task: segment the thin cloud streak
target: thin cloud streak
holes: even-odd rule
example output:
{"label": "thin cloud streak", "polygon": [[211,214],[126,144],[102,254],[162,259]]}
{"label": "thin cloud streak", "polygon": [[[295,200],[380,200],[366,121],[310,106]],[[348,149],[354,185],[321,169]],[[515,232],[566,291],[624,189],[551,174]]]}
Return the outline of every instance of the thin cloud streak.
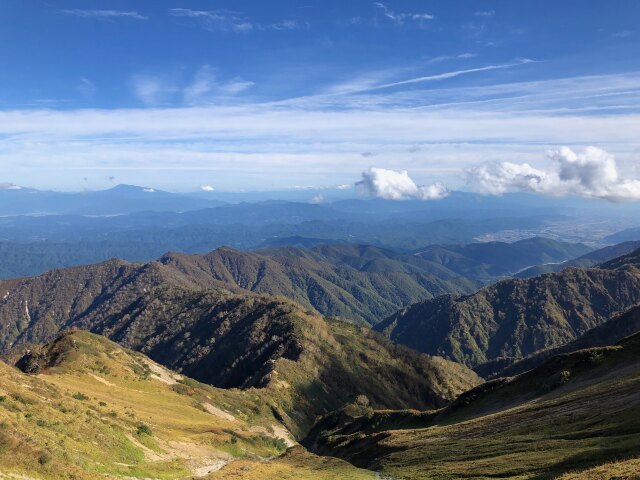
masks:
{"label": "thin cloud streak", "polygon": [[148,17],[141,14],[136,11],[101,10],[70,9],[61,10],[61,13],[72,16],[83,18],[108,19],[121,18],[127,18],[141,20],[148,20]]}
{"label": "thin cloud streak", "polygon": [[492,65],[474,68],[441,73],[436,75],[424,76],[406,80],[379,85],[362,91],[384,89],[394,87],[412,84],[448,79],[471,73],[512,68],[530,63],[535,63],[536,61],[529,59],[523,59],[522,61],[515,63],[496,65]]}

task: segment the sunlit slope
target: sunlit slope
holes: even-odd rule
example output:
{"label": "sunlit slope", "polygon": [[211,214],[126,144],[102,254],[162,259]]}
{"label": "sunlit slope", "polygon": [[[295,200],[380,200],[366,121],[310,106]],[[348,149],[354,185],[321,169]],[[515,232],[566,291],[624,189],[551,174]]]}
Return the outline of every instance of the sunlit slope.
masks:
{"label": "sunlit slope", "polygon": [[[340,424],[325,418],[325,430],[320,434],[320,427],[314,431],[315,438],[309,440],[317,451],[330,452],[357,464],[380,470],[396,479],[486,479],[490,478],[549,479],[564,474],[569,478],[582,478],[577,472],[596,466],[640,457],[640,334],[625,340],[618,345],[579,351],[552,358],[536,369],[514,378],[497,380],[479,387],[463,395],[449,407],[435,412],[360,412]],[[602,478],[593,473],[584,478]],[[620,471],[631,470],[620,463]]]}
{"label": "sunlit slope", "polygon": [[[295,442],[277,420],[259,392],[215,389],[176,374],[154,363],[141,354],[125,350],[108,340],[85,332],[75,332],[63,336],[51,345],[37,350],[19,362],[20,367],[35,373],[28,374],[0,362],[0,473],[39,479],[152,478],[171,479],[201,477],[240,460],[304,479],[306,461],[312,466],[317,461],[313,455],[305,455],[302,464],[276,458]],[[372,478],[368,473],[359,471],[343,462],[324,467],[328,475],[353,475],[345,478]],[[266,478],[246,475],[242,478]]]}

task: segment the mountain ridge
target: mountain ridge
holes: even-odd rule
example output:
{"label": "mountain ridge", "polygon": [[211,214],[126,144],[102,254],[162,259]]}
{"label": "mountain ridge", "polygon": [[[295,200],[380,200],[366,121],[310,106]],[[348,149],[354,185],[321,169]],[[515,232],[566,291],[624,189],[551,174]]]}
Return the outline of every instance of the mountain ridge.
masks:
{"label": "mountain ridge", "polygon": [[[463,297],[444,296],[422,302],[402,310],[374,327],[392,339],[423,352],[445,356],[473,367],[503,357],[521,358],[537,351],[570,342],[586,331],[604,322],[616,314],[640,302],[640,263],[611,264],[616,269],[570,269],[527,279],[504,280]],[[637,257],[629,256],[634,262]]]}

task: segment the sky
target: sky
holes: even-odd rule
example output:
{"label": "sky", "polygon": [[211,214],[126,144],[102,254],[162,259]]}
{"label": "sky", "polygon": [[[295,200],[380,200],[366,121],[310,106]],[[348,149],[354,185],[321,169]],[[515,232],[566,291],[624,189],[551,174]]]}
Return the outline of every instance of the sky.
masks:
{"label": "sky", "polygon": [[189,1],[3,0],[0,4],[0,183],[47,189],[74,190],[107,188],[119,182],[179,191],[229,191],[358,185],[369,193],[386,198],[440,199],[450,189],[474,189],[492,194],[513,190],[552,194],[573,194],[613,200],[640,199],[640,13],[640,0],[507,0],[283,1],[279,0]]}

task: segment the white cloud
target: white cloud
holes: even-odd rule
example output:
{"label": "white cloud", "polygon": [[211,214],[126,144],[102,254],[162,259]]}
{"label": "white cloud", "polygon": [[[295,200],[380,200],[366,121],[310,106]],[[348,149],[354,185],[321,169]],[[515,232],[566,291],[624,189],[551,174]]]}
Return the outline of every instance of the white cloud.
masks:
{"label": "white cloud", "polygon": [[579,154],[567,147],[548,152],[548,157],[554,164],[548,169],[535,168],[526,163],[519,164],[507,162],[480,165],[466,170],[467,183],[480,192],[497,195],[510,191],[525,191],[557,196],[573,195],[615,201],[640,200],[640,180],[625,180],[620,177],[614,157],[604,150],[591,146]]}
{"label": "white cloud", "polygon": [[313,197],[310,201],[311,204],[320,204],[324,202],[324,195],[321,193],[319,193]]}
{"label": "white cloud", "polygon": [[211,192],[215,191],[215,188],[213,186],[209,185],[201,185],[200,189],[205,192]]}
{"label": "white cloud", "polygon": [[[379,85],[376,85],[366,88],[360,91],[370,91],[390,88],[395,87],[432,81],[445,80],[467,74],[496,70],[507,69],[531,63],[535,63],[535,61],[530,59],[525,58],[513,63],[492,65],[468,69],[446,72],[438,74],[413,78]],[[350,92],[354,94],[358,92]]]}
{"label": "white cloud", "polygon": [[174,8],[169,10],[169,15],[175,17],[180,17],[192,19],[198,22],[204,29],[212,31],[243,33],[248,33],[255,30],[262,31],[268,30],[281,31],[296,30],[309,27],[309,23],[302,23],[294,19],[288,19],[268,24],[263,24],[253,21],[240,12],[223,9],[213,10],[196,10],[185,8]]}
{"label": "white cloud", "polygon": [[495,11],[493,10],[485,10],[483,11],[476,11],[474,14],[474,16],[481,17],[491,17],[495,15]]}
{"label": "white cloud", "polygon": [[456,55],[445,55],[427,58],[425,63],[428,65],[442,62],[451,60],[462,59],[468,59],[473,58],[477,56],[477,54],[471,53],[463,53]]}
{"label": "white cloud", "polygon": [[150,105],[155,105],[164,102],[169,96],[177,91],[177,87],[168,82],[160,77],[148,75],[135,75],[132,79],[133,92],[143,103]]}
{"label": "white cloud", "polygon": [[347,190],[351,188],[352,188],[353,185],[349,184],[341,184],[337,186],[336,189],[341,190]]}
{"label": "white cloud", "polygon": [[82,77],[77,88],[78,93],[84,97],[88,99],[92,98],[96,94],[97,89],[93,82],[89,79]]}
{"label": "white cloud", "polygon": [[196,104],[218,96],[232,96],[238,94],[254,85],[253,82],[236,79],[224,82],[218,80],[216,76],[215,71],[210,65],[203,65],[196,73],[192,83],[183,89],[183,95],[184,99],[187,104]]}
{"label": "white cloud", "polygon": [[19,186],[12,183],[6,182],[0,182],[0,190],[19,190],[23,188]]}
{"label": "white cloud", "polygon": [[141,20],[146,20],[149,18],[134,11],[101,10],[70,9],[62,10],[62,13],[83,18],[109,19],[118,18],[127,18]]}
{"label": "white cloud", "polygon": [[402,26],[408,21],[413,21],[422,24],[426,21],[434,20],[436,16],[426,13],[403,13],[392,11],[386,4],[379,2],[375,2],[374,5],[382,14],[386,18],[397,25]]}
{"label": "white cloud", "polygon": [[617,38],[626,38],[631,37],[634,33],[634,31],[630,30],[623,30],[613,34],[612,37]]}
{"label": "white cloud", "polygon": [[194,105],[210,103],[222,97],[232,97],[253,86],[253,82],[237,78],[225,81],[218,79],[214,68],[209,65],[203,65],[196,71],[191,80],[187,81],[182,78],[171,78],[171,76],[135,75],[132,80],[133,94],[148,105],[156,105],[166,103],[183,103],[187,105]]}
{"label": "white cloud", "polygon": [[431,200],[438,200],[447,196],[449,192],[445,186],[439,183],[425,186],[418,186],[409,176],[406,170],[398,171],[379,168],[372,168],[362,173],[362,180],[356,183],[356,188],[360,193],[388,200],[406,200],[410,199]]}
{"label": "white cloud", "polygon": [[310,26],[306,23],[303,24],[294,19],[290,19],[270,24],[264,26],[260,26],[261,29],[268,30],[284,31],[289,30],[296,30],[309,27]]}
{"label": "white cloud", "polygon": [[248,20],[245,16],[238,12],[223,9],[219,10],[196,10],[185,8],[174,8],[169,10],[169,15],[176,17],[180,17],[196,19],[206,30],[241,33],[247,33],[254,29],[254,24]]}
{"label": "white cloud", "polygon": [[[198,106],[95,109],[80,109],[44,107],[0,110],[0,169],[14,182],[42,188],[72,184],[78,177],[102,178],[112,174],[125,183],[149,184],[152,175],[154,185],[170,188],[179,181],[185,190],[202,183],[201,173],[223,179],[226,188],[262,188],[266,179],[281,187],[285,170],[288,184],[335,184],[339,178],[354,178],[375,163],[360,154],[367,151],[377,152],[375,164],[399,171],[410,165],[412,170],[457,187],[461,170],[482,162],[508,159],[515,164],[527,163],[540,171],[545,163],[539,152],[561,145],[605,145],[616,157],[621,176],[638,177],[631,170],[637,162],[638,130],[640,123],[640,72],[539,81],[460,87],[422,85],[391,91],[378,90],[368,93],[299,97],[276,102],[242,101],[209,102]],[[162,84],[183,88],[191,83],[182,84],[167,78]],[[182,103],[182,89],[172,94],[177,105]],[[421,145],[420,154],[408,151],[414,145]]]}

